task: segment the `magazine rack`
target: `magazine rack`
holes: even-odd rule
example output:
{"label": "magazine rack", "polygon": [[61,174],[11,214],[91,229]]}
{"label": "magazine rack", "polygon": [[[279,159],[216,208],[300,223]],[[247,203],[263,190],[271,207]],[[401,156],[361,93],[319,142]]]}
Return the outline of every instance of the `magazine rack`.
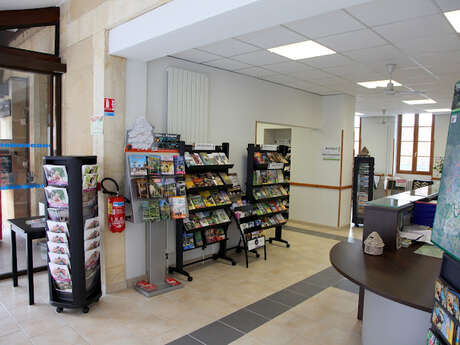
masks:
{"label": "magazine rack", "polygon": [[[69,232],[69,246],[71,269],[72,292],[63,292],[58,290],[49,271],[49,284],[50,304],[56,307],[58,313],[62,312],[64,308],[81,309],[86,314],[89,310],[89,305],[98,301],[102,294],[101,287],[101,280],[100,259],[94,279],[87,285],[85,270],[84,231],[83,203],[82,182],[82,165],[93,165],[97,164],[97,156],[78,157],[64,156],[43,157],[43,164],[58,165],[65,166],[68,174],[68,183],[67,190],[69,205],[69,220],[67,224]],[[46,178],[44,178],[45,185],[48,186]],[[95,217],[97,217],[97,203],[96,206],[96,213]]]}
{"label": "magazine rack", "polygon": [[[441,267],[441,271],[439,277],[440,281],[451,291],[455,293],[457,297],[460,296],[460,262],[455,259],[448,254],[444,252]],[[433,316],[430,331],[436,335],[439,344],[448,345],[454,345],[459,343],[455,340],[460,338],[460,315],[452,315],[448,308],[435,298],[435,310],[437,304],[445,317],[447,317],[453,321],[453,328],[452,341],[446,338],[442,331],[437,328],[433,322]],[[458,309],[459,302],[457,299],[457,311]],[[447,299],[447,296],[443,297]]]}
{"label": "magazine rack", "polygon": [[[265,164],[259,164],[255,162],[254,155],[257,152],[263,153],[276,152],[280,153],[284,156],[288,155],[289,147],[283,145],[266,147],[258,145],[249,144],[247,149],[248,153],[247,158],[247,169],[246,194],[249,202],[252,203],[280,200],[286,200],[289,206],[289,186],[288,177],[290,173],[290,163],[286,164],[279,163],[273,164],[269,163]],[[285,178],[283,182],[268,183],[259,185],[254,184],[254,175],[257,170],[263,171],[276,170],[282,170]],[[256,199],[254,193],[255,188],[273,186],[277,186],[275,185],[282,186],[288,190],[288,194],[279,196]],[[290,246],[289,242],[282,238],[282,227],[286,222],[277,225],[273,225],[265,227],[262,229],[275,228],[275,237],[270,237],[268,240],[270,244],[274,241],[284,243],[288,249]],[[287,220],[289,212],[288,207],[286,211],[278,212],[271,214],[267,214],[257,217],[259,218],[276,214],[277,213],[281,213]]]}
{"label": "magazine rack", "polygon": [[[175,266],[169,267],[169,273],[177,272],[187,277],[188,282],[193,280],[192,276],[184,269],[184,267],[203,262],[210,259],[216,260],[220,258],[231,262],[232,265],[236,265],[235,261],[226,255],[228,235],[228,229],[231,221],[215,225],[197,228],[186,232],[183,219],[176,220],[176,262]],[[219,244],[219,249],[217,253],[211,256],[190,262],[184,264],[184,251],[194,250],[200,248],[203,250],[207,247],[214,244]],[[227,164],[225,165],[205,165],[186,167],[186,173],[224,172],[228,173],[228,170],[233,167],[233,164]],[[180,154],[183,155],[187,152],[192,153],[203,153],[223,152],[229,158],[229,143],[224,143],[219,146],[215,146],[213,150],[195,150],[192,145],[185,145],[180,148]],[[203,245],[189,249],[184,250],[184,235],[188,233],[194,233],[197,232],[202,232]],[[211,228],[216,229],[223,229],[225,234],[225,239],[215,242],[207,243],[204,235],[204,231]],[[203,212],[221,209],[225,210],[230,220],[230,204],[203,208],[192,210],[189,209],[189,213]],[[195,192],[219,189],[224,190],[231,186],[225,185],[219,186],[192,188],[187,189],[187,194]]]}
{"label": "magazine rack", "polygon": [[353,199],[352,216],[352,222],[357,226],[364,223],[364,207],[367,202],[373,200],[374,171],[374,158],[366,156],[358,156],[354,158],[352,201]]}

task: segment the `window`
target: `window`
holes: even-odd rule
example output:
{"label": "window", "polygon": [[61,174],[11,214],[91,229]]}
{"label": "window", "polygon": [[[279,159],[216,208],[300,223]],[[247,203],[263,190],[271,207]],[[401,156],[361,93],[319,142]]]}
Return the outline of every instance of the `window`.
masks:
{"label": "window", "polygon": [[433,148],[434,116],[430,113],[422,113],[420,114],[403,114],[398,116],[398,140],[397,173],[420,174],[430,175],[432,172]]}
{"label": "window", "polygon": [[353,150],[354,156],[356,156],[360,153],[361,149],[361,117],[359,116],[355,116],[354,119],[354,146]]}

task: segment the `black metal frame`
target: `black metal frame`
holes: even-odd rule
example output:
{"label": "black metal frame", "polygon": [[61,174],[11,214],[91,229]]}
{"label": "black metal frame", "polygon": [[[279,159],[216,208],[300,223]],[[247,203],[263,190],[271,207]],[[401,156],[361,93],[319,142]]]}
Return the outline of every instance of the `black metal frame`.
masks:
{"label": "black metal frame", "polygon": [[358,195],[359,189],[358,191],[359,171],[359,166],[362,164],[369,164],[369,180],[367,194],[368,192],[368,201],[374,200],[373,199],[374,171],[374,158],[366,156],[358,156],[354,158],[353,176],[352,203],[352,221],[357,227],[360,224],[364,224],[364,212],[361,217],[358,214],[358,206],[359,200]]}
{"label": "black metal frame", "polygon": [[[56,307],[56,312],[62,312],[64,308],[77,309],[82,309],[85,314],[89,311],[89,305],[97,302],[102,295],[101,282],[101,268],[99,263],[99,270],[96,274],[95,282],[89,291],[86,290],[85,263],[84,238],[84,226],[82,196],[82,165],[97,164],[97,156],[76,157],[65,156],[43,157],[43,164],[64,165],[66,168],[68,176],[68,184],[67,189],[69,201],[69,219],[68,223],[70,239],[69,244],[70,258],[72,273],[72,293],[64,293],[57,290],[49,272],[49,282],[50,304]],[[46,177],[44,179],[45,185],[47,185]]]}
{"label": "black metal frame", "polygon": [[[257,202],[261,202],[274,199],[289,199],[289,195],[277,197],[258,200],[255,199],[253,193],[253,189],[259,187],[253,185],[254,170],[267,170],[268,166],[256,165],[254,161],[254,152],[276,152],[272,151],[263,150],[260,145],[248,144],[247,153],[247,171],[246,190],[246,194],[248,201],[252,203]],[[279,226],[275,226],[275,237],[270,237],[268,240],[270,244],[275,241],[286,244],[286,248],[290,247],[289,241],[282,239],[282,225],[277,225]],[[287,146],[279,145],[277,151],[285,156],[288,152],[290,148]],[[287,216],[288,219],[289,210],[285,212],[283,212],[283,216]]]}
{"label": "black metal frame", "polygon": [[[168,268],[169,274],[176,272],[185,276],[186,276],[188,281],[192,281],[193,277],[183,268],[212,259],[216,260],[220,258],[229,261],[232,265],[236,265],[235,261],[226,255],[228,234],[228,229],[231,222],[229,222],[222,226],[211,226],[214,228],[223,228],[225,233],[225,240],[212,243],[211,244],[219,243],[219,249],[218,253],[208,257],[190,262],[184,264],[183,254],[184,252],[183,245],[184,233],[186,232],[183,221],[182,219],[176,221],[176,265]],[[208,153],[217,152],[224,152],[228,158],[229,156],[229,143],[224,143],[220,146],[216,146],[214,150],[194,150],[192,145],[187,145],[183,142],[181,142],[179,148],[179,154],[184,156],[185,152],[196,153],[204,152]],[[234,164],[229,165],[189,167],[186,166],[186,173],[205,172],[212,172],[223,171],[228,173],[228,171]],[[230,213],[229,208],[232,204],[215,207],[211,209],[225,209],[230,219]],[[205,236],[202,236],[204,242],[203,246],[187,250],[185,251],[201,248],[203,251],[209,244],[205,244]],[[193,232],[200,231],[209,227],[206,227],[202,229],[194,229]],[[207,209],[201,209],[196,211],[202,211]],[[211,186],[209,190],[214,189]]]}

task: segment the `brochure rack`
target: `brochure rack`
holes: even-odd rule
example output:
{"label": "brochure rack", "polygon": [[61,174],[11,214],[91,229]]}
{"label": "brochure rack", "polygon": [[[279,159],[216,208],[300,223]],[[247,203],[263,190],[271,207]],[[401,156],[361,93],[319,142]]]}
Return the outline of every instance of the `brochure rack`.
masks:
{"label": "brochure rack", "polygon": [[[264,146],[249,144],[247,149],[248,153],[247,160],[247,169],[246,192],[248,201],[253,204],[257,203],[274,201],[277,202],[282,202],[287,206],[285,210],[255,217],[258,219],[268,216],[273,216],[277,214],[281,214],[285,220],[277,224],[261,227],[261,230],[275,227],[275,236],[268,239],[269,243],[275,241],[285,243],[288,249],[291,245],[282,238],[282,227],[287,221],[289,211],[288,207],[289,203],[289,184],[288,177],[290,170],[285,168],[290,167],[290,163],[276,163],[272,162],[264,163],[256,162],[255,154],[265,154],[276,153],[281,154],[284,158],[288,153],[289,147],[281,145],[277,146]],[[255,183],[256,179],[257,171],[261,174],[268,174],[269,172],[280,171],[283,177],[283,181],[277,181],[266,183]],[[287,191],[287,195],[283,195],[260,197],[256,197],[257,190],[264,187],[275,188],[281,188]],[[257,231],[257,227],[252,229]]]}
{"label": "brochure rack", "polygon": [[373,200],[374,171],[374,158],[366,156],[358,156],[354,158],[353,181],[353,193],[352,197],[353,203],[353,207],[352,222],[357,226],[364,223],[364,207],[367,202]]}
{"label": "brochure rack", "polygon": [[435,285],[435,291],[434,306],[431,321],[431,325],[427,339],[427,344],[440,345],[455,345],[459,343],[460,337],[460,313],[459,309],[460,299],[460,276],[458,273],[460,270],[460,262],[456,260],[445,252],[443,256],[440,275]]}
{"label": "brochure rack", "polygon": [[[231,262],[232,265],[236,265],[235,261],[226,255],[228,235],[228,228],[231,222],[230,217],[230,209],[231,203],[223,205],[218,205],[210,207],[205,207],[191,210],[189,206],[189,214],[195,214],[201,212],[220,210],[224,210],[230,220],[228,222],[201,227],[190,230],[186,230],[183,219],[176,220],[176,262],[175,266],[169,267],[169,273],[177,272],[187,277],[188,281],[193,281],[192,277],[184,268],[184,267],[203,262],[210,259],[216,260],[220,258]],[[210,245],[219,243],[219,249],[217,253],[211,256],[190,262],[184,264],[184,251],[194,250],[200,248],[203,250]],[[186,163],[186,174],[205,173],[214,173],[223,172],[228,173],[228,170],[233,167],[233,164],[205,165],[188,166]],[[187,152],[190,153],[212,153],[216,152],[223,153],[229,158],[229,143],[222,143],[222,145],[207,149],[196,149],[191,145],[180,146],[180,154],[183,155]],[[208,243],[204,235],[205,231],[211,229],[223,229],[226,238],[214,242]],[[195,236],[196,232],[200,232],[203,244],[189,249],[184,249],[184,240],[185,236]],[[232,185],[223,184],[219,186],[201,187],[187,188],[187,197],[192,193],[215,190],[225,190]]]}
{"label": "brochure rack", "polygon": [[[183,196],[185,202],[185,190],[181,192],[180,184],[185,189],[184,176],[184,170],[179,171],[174,159],[182,155],[180,148],[184,146],[184,142],[177,141],[178,149],[162,149],[138,151],[130,151],[126,148],[125,157],[126,168],[125,181],[126,193],[130,198],[131,216],[128,220],[133,223],[144,223],[146,232],[146,261],[147,281],[142,280],[136,284],[135,289],[146,297],[151,297],[183,287],[181,283],[166,276],[165,267],[167,267],[167,236],[169,225],[173,224],[170,207],[174,208],[170,199]],[[163,204],[163,210],[158,206],[155,218],[148,210],[148,204]],[[174,186],[171,195],[167,195],[166,186],[167,180]],[[162,162],[171,162],[166,166],[170,171],[161,171]],[[157,195],[152,195],[150,189],[154,184]],[[139,180],[146,183],[145,189],[141,190]],[[144,174],[137,170],[138,175],[133,173],[137,166]],[[150,165],[153,160],[158,163]],[[186,208],[184,203],[184,217]],[[141,165],[147,163],[147,167]],[[178,136],[169,135],[174,138]]]}
{"label": "brochure rack", "polygon": [[[72,287],[71,292],[63,292],[59,290],[49,271],[49,282],[50,304],[56,307],[56,310],[59,314],[65,308],[81,309],[86,314],[89,310],[89,305],[98,301],[102,294],[101,287],[101,282],[100,259],[99,260],[94,278],[88,281],[86,276],[85,267],[84,229],[85,219],[90,218],[97,217],[97,201],[93,209],[94,213],[90,216],[86,217],[86,212],[83,207],[82,170],[82,165],[93,165],[97,164],[97,156],[78,157],[64,156],[43,157],[43,165],[50,165],[65,166],[68,177],[68,185],[65,187],[68,195],[68,205],[69,215],[67,224],[68,228],[69,240],[68,246],[70,255],[71,279]],[[45,186],[48,186],[47,178],[44,178]],[[48,212],[46,218],[50,220]]]}

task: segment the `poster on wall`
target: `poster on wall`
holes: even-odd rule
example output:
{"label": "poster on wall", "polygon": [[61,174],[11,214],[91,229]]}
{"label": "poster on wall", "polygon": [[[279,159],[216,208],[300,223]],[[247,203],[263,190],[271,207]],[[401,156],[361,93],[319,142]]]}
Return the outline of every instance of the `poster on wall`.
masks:
{"label": "poster on wall", "polygon": [[90,129],[91,135],[99,135],[103,134],[103,126],[104,116],[100,115],[93,115],[95,116],[91,116],[90,121],[91,121],[90,125]]}
{"label": "poster on wall", "polygon": [[435,218],[433,226],[432,242],[455,258],[460,262],[460,158],[460,123],[457,119],[460,112],[460,82],[457,82],[455,88],[447,142],[440,187]]}
{"label": "poster on wall", "polygon": [[324,160],[329,160],[336,161],[340,161],[340,157],[341,155],[340,150],[340,146],[324,146],[321,153],[323,161]]}
{"label": "poster on wall", "polygon": [[114,117],[115,115],[115,99],[113,98],[104,98],[104,115]]}

